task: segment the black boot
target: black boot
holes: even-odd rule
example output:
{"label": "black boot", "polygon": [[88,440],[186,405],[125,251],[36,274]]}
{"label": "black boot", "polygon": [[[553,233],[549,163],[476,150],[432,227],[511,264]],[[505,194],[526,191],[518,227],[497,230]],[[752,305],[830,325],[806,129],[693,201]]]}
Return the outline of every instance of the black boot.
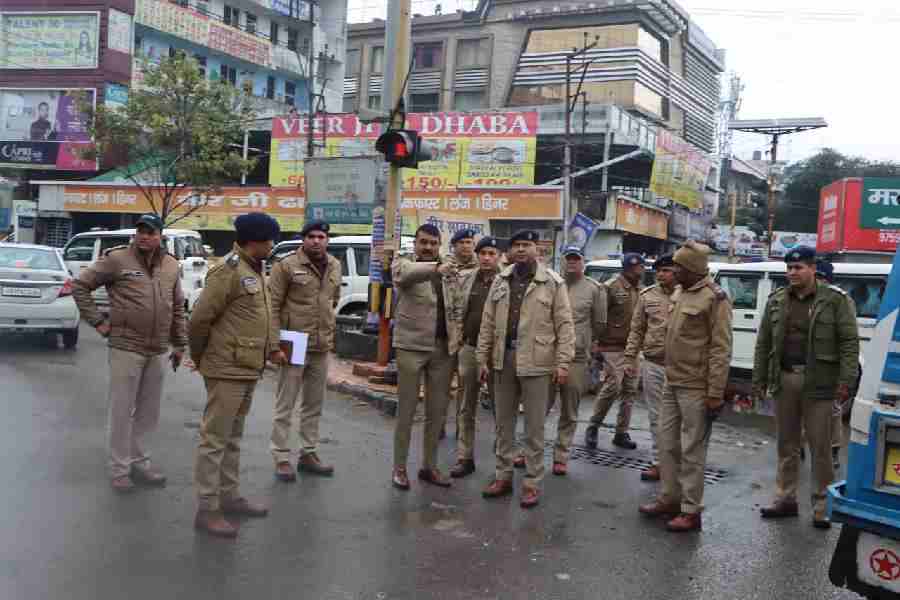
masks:
{"label": "black boot", "polygon": [[613,445],[617,446],[624,449],[633,450],[637,448],[637,444],[631,440],[630,436],[627,432],[625,433],[616,433],[612,441]]}
{"label": "black boot", "polygon": [[585,432],[585,447],[592,449],[596,449],[598,442],[598,427],[595,423],[588,426]]}

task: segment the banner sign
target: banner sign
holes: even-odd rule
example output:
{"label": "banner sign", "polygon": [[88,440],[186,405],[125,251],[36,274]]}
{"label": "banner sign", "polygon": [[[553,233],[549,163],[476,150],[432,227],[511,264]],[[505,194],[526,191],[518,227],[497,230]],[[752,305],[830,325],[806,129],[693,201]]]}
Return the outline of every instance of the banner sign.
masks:
{"label": "banner sign", "polygon": [[132,54],[132,18],[129,14],[110,8],[108,12],[107,43],[108,49],[113,50],[130,55]]}
{"label": "banner sign", "polygon": [[619,229],[633,233],[663,240],[667,239],[668,219],[665,214],[631,202],[622,198],[618,198],[617,203],[616,225]]}
{"label": "banner sign", "polygon": [[900,178],[867,177],[862,180],[863,187],[860,214],[860,228],[865,229],[900,229]]}
{"label": "banner sign", "polygon": [[86,128],[85,115],[79,113],[75,93],[85,93],[93,104],[95,91],[88,90],[0,89],[0,165],[29,169],[49,169],[94,171],[98,168],[95,162],[81,159],[77,154],[78,149],[91,142]]}
{"label": "banner sign", "polygon": [[817,242],[817,234],[813,233],[773,231],[773,240],[771,246],[770,257],[784,257],[790,250],[799,246],[806,246],[815,249]]}
{"label": "banner sign", "polygon": [[590,241],[597,227],[597,223],[589,217],[580,212],[575,214],[570,224],[568,232],[568,243],[570,247],[574,246],[584,251],[587,245]]}
{"label": "banner sign", "polygon": [[[537,112],[498,112],[494,113],[415,113],[407,116],[407,128],[416,130],[436,149],[437,159],[421,163],[419,169],[405,169],[402,176],[405,190],[447,190],[459,185],[497,186],[533,184],[536,152]],[[274,118],[273,125],[269,181],[271,186],[305,186],[303,163],[306,156],[308,119],[302,116]],[[315,137],[321,141],[324,133],[325,156],[346,157],[377,154],[374,145],[382,130],[381,124],[362,124],[354,114],[342,114],[313,119]]]}
{"label": "banner sign", "polygon": [[98,68],[99,26],[100,20],[98,12],[0,12],[0,68],[9,69],[94,69]]}
{"label": "banner sign", "polygon": [[452,191],[414,191],[404,192],[400,203],[401,215],[416,216],[419,211],[438,212],[459,216],[480,217],[486,219],[526,220],[530,219],[553,220],[561,220],[563,216],[561,190],[510,190],[481,188]]}
{"label": "banner sign", "polygon": [[694,210],[702,208],[706,181],[713,163],[704,153],[681,138],[661,129],[657,134],[656,143],[656,151],[652,169],[650,187],[657,195]]}
{"label": "banner sign", "polygon": [[376,185],[378,162],[375,157],[358,157],[356,158],[315,158],[306,160],[308,191],[307,217],[311,220],[323,220],[333,223],[352,224],[373,222],[372,209],[375,203]]}
{"label": "banner sign", "polygon": [[474,231],[476,241],[482,237],[490,234],[490,225],[488,220],[483,217],[461,216],[457,214],[426,211],[419,211],[417,216],[419,225],[429,224],[434,226],[441,232],[441,254],[450,254],[450,241],[456,232],[467,229]]}

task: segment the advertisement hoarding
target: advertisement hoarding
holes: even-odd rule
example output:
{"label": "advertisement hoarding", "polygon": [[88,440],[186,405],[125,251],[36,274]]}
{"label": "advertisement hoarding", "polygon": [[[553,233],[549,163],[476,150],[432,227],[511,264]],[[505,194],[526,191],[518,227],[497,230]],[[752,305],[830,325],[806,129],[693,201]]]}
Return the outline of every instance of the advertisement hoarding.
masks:
{"label": "advertisement hoarding", "polygon": [[77,94],[87,94],[89,102],[94,103],[95,90],[57,89],[0,89],[0,165],[29,169],[96,170],[96,162],[81,159],[78,155],[79,148],[91,142],[85,124],[85,116],[78,111]]}
{"label": "advertisement hoarding", "polygon": [[100,17],[99,12],[0,12],[0,68],[9,69],[94,69],[98,67],[99,29]]}
{"label": "advertisement hoarding", "polygon": [[637,234],[664,240],[668,238],[668,218],[664,213],[644,207],[622,198],[617,198],[616,227],[621,230]]}
{"label": "advertisement hoarding", "polygon": [[655,155],[651,175],[650,189],[658,195],[693,210],[703,207],[705,185],[712,163],[708,156],[681,138],[663,129],[657,132]]}
{"label": "advertisement hoarding", "polygon": [[132,54],[132,18],[129,14],[110,8],[108,12],[107,43],[108,49],[113,50],[130,55]]}
{"label": "advertisement hoarding", "polygon": [[771,248],[770,257],[774,258],[779,257],[784,257],[790,250],[799,246],[806,246],[812,248],[816,248],[817,242],[817,235],[813,233],[774,231]]}
{"label": "advertisement hoarding", "polygon": [[860,227],[864,229],[900,229],[900,178],[866,177],[863,181],[863,186],[860,213]]}
{"label": "advertisement hoarding", "polygon": [[310,220],[323,220],[333,223],[352,224],[373,222],[372,210],[375,203],[376,183],[378,168],[378,160],[374,157],[356,157],[352,158],[319,158],[307,159],[305,166],[307,175],[308,191],[307,215]]}
{"label": "advertisement hoarding", "polygon": [[[537,112],[506,112],[499,113],[415,113],[407,116],[407,128],[416,130],[436,149],[437,159],[421,163],[418,169],[405,169],[402,176],[405,190],[445,190],[461,185],[500,186],[533,184],[536,149]],[[273,120],[269,184],[273,186],[305,186],[303,163],[306,155],[308,120],[303,117],[281,117]],[[314,131],[319,140],[325,131],[325,157],[375,155],[374,144],[381,132],[380,124],[362,124],[354,114],[342,114],[314,120]]]}
{"label": "advertisement hoarding", "polygon": [[[861,220],[867,213],[863,206],[864,179],[858,178],[845,178],[822,188],[820,198],[816,252],[827,253],[848,251],[865,252],[895,252],[900,234],[896,225],[875,229],[861,228]],[[875,217],[875,222],[886,217],[878,211]],[[878,181],[869,190],[880,189]]]}

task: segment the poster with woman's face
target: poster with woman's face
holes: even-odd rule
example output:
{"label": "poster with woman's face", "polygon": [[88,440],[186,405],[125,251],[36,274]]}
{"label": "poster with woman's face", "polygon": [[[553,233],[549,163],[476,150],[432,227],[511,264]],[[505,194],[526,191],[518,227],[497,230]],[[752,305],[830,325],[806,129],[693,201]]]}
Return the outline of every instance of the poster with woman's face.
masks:
{"label": "poster with woman's face", "polygon": [[5,12],[0,15],[0,31],[2,35],[2,46],[0,50],[0,68],[19,69],[83,69],[98,68],[98,56],[99,13],[93,12],[78,13],[74,12]]}

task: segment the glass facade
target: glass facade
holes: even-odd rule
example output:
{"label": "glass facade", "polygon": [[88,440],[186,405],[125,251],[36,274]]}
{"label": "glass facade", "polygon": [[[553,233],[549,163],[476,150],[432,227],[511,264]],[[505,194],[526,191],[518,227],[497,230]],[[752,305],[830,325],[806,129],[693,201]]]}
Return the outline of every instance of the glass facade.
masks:
{"label": "glass facade", "polygon": [[469,111],[486,108],[485,96],[485,92],[481,90],[476,91],[457,91],[454,95],[453,109],[461,111]]}

